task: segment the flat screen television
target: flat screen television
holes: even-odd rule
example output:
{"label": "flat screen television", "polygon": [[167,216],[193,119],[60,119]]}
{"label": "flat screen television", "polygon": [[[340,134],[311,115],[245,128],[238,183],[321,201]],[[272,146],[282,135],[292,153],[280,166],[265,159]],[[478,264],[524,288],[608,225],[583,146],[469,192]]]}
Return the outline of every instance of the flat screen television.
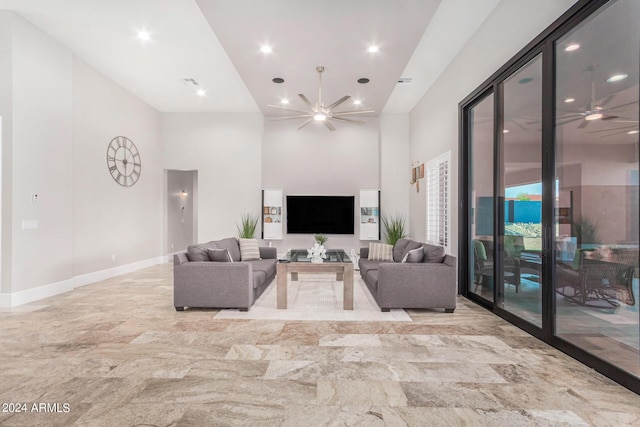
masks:
{"label": "flat screen television", "polygon": [[354,214],[355,196],[287,196],[287,234],[314,234],[318,233],[327,234],[354,234]]}

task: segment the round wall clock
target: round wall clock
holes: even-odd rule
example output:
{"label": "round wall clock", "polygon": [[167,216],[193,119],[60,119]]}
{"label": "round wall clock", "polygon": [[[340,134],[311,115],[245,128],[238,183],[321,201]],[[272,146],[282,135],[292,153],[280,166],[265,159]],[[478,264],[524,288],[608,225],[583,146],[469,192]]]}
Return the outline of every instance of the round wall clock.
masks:
{"label": "round wall clock", "polygon": [[107,163],[108,169],[113,179],[120,185],[128,187],[134,185],[139,179],[141,172],[141,160],[140,155],[136,146],[129,138],[122,136],[117,136],[110,141],[107,150]]}

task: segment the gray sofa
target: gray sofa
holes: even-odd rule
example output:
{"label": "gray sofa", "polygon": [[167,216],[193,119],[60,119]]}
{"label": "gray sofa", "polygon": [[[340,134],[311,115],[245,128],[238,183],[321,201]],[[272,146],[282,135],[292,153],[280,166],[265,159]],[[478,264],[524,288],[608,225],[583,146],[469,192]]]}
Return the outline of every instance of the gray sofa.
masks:
{"label": "gray sofa", "polygon": [[[229,238],[202,244],[189,246],[187,252],[175,254],[173,270],[174,276],[174,306],[177,311],[183,311],[186,307],[225,308],[238,308],[242,311],[247,311],[273,280],[276,274],[277,254],[277,248],[259,247],[261,260],[241,261],[238,239]],[[220,262],[210,261],[206,249],[228,249],[234,262]]]}
{"label": "gray sofa", "polygon": [[[392,308],[415,308],[420,309],[443,308],[445,312],[452,313],[456,306],[457,287],[456,282],[456,257],[444,254],[444,248],[417,242],[407,239],[399,239],[393,249],[393,261],[368,260],[369,248],[361,248],[359,266],[361,275],[369,290],[383,312],[388,311]],[[419,248],[423,250],[423,261],[418,263],[402,262],[408,252]]]}

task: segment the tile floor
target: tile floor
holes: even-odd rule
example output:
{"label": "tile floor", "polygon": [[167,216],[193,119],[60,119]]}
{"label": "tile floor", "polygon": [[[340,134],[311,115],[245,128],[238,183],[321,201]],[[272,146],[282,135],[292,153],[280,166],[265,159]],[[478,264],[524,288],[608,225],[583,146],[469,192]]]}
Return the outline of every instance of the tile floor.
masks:
{"label": "tile floor", "polygon": [[[408,311],[414,322],[363,322],[248,320],[214,319],[217,310],[173,311],[171,264],[166,264],[80,288],[74,291],[0,313],[0,425],[175,426],[215,426],[238,425],[265,426],[428,426],[483,425],[506,426],[626,426],[640,425],[640,397],[463,298],[454,314],[432,311]],[[26,404],[26,412],[16,413],[14,403]]]}

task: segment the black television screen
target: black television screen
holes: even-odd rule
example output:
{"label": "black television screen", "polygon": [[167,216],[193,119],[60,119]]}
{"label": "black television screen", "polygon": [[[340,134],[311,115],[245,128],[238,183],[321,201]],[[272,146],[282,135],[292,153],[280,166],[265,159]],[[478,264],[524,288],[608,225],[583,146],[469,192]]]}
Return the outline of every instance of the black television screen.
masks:
{"label": "black television screen", "polygon": [[314,234],[318,233],[327,234],[354,234],[354,196],[287,196],[287,233],[292,234]]}

